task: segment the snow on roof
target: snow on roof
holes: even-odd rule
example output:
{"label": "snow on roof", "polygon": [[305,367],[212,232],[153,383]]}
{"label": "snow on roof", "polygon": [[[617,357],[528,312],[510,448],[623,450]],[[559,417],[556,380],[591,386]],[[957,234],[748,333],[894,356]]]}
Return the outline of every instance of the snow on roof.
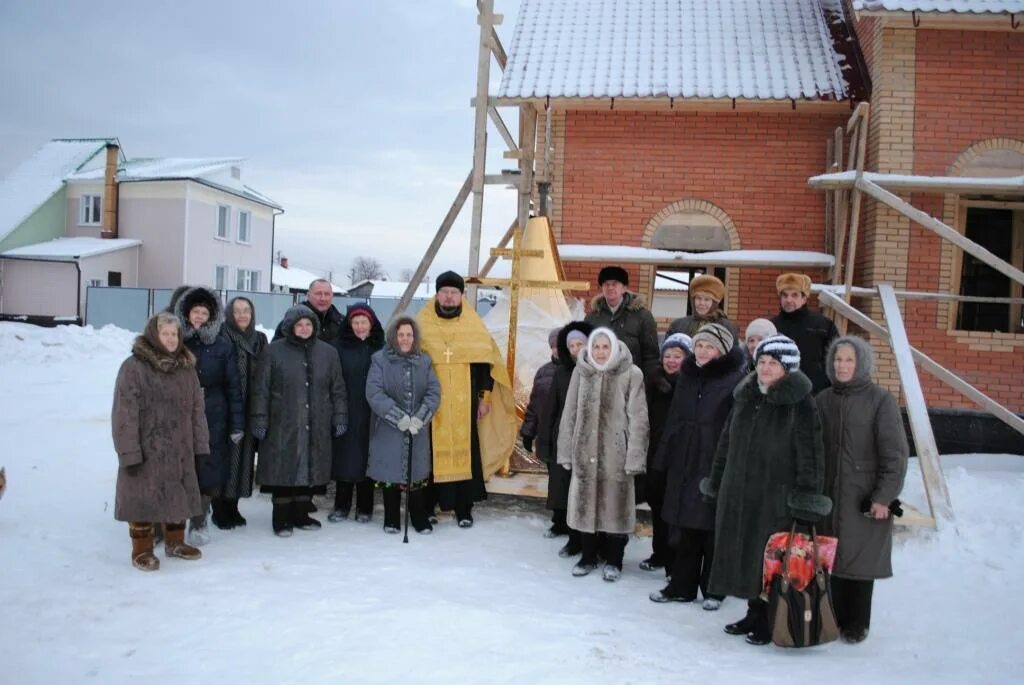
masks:
{"label": "snow on roof", "polygon": [[1024,0],[853,0],[853,9],[858,12],[868,11],[915,12],[961,13],[981,14],[986,13],[1019,13],[1024,12]]}
{"label": "snow on roof", "polygon": [[560,245],[558,249],[561,260],[583,262],[613,262],[640,263],[679,266],[743,266],[827,268],[834,265],[834,257],[825,253],[785,250],[736,250],[695,253],[617,245]]}
{"label": "snow on roof", "polygon": [[61,188],[65,176],[76,171],[105,148],[108,143],[117,143],[115,138],[89,138],[85,139],[55,139],[45,144],[31,157],[13,170],[0,181],[0,241],[8,235]]}
{"label": "snow on roof", "polygon": [[[369,283],[373,285],[370,297],[375,298],[401,298],[409,284],[408,282],[367,279],[352,285],[349,289],[354,289],[359,286]],[[429,299],[433,294],[430,289],[430,283],[420,283],[412,298],[417,299]]]}
{"label": "snow on roof", "polygon": [[[297,290],[306,291],[311,283],[315,280],[320,279],[327,280],[322,276],[294,266],[285,267],[275,263],[272,270],[272,285],[286,288],[290,290]],[[336,284],[332,283],[333,292],[337,294],[346,294],[345,290]]]}
{"label": "snow on roof", "polygon": [[574,0],[522,0],[498,97],[632,98],[653,97],[778,99],[846,99],[848,90],[840,69],[841,56],[836,52],[820,0],[609,0],[589,2]]}
{"label": "snow on roof", "polygon": [[[975,187],[979,192],[995,188],[1000,192],[1024,192],[1024,176],[963,177],[959,176],[928,176],[871,172],[863,172],[863,179],[885,187],[910,187],[923,189],[932,188],[938,189],[961,188],[967,191]],[[808,179],[808,184],[814,187],[848,186],[856,180],[856,170],[846,171],[813,176]]]}
{"label": "snow on roof", "polygon": [[50,241],[18,247],[0,253],[0,257],[30,258],[57,261],[73,261],[80,258],[86,258],[116,251],[140,246],[143,241],[134,239],[106,239],[91,237],[71,237],[69,238],[58,238]]}

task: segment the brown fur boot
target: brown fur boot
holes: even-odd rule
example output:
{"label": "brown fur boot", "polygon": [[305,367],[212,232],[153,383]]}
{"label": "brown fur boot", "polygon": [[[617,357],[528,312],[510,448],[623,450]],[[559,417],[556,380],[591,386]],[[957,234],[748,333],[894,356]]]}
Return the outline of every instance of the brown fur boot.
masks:
{"label": "brown fur boot", "polygon": [[165,525],[165,553],[167,557],[175,557],[187,560],[199,560],[202,556],[201,550],[185,543],[184,539],[185,533],[185,527],[184,523],[179,523],[173,524],[169,523]]}
{"label": "brown fur boot", "polygon": [[142,571],[157,571],[160,565],[159,559],[153,553],[154,548],[151,525],[147,523],[134,523],[129,523],[129,530],[132,543],[132,565]]}

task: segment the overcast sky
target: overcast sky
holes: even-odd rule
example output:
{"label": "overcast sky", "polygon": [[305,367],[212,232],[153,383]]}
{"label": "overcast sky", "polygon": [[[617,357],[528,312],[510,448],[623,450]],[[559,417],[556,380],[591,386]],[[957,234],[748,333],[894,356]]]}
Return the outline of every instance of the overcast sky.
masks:
{"label": "overcast sky", "polygon": [[[52,138],[118,136],[128,157],[193,157],[238,156],[247,158],[243,180],[283,205],[286,213],[277,220],[276,247],[295,264],[314,271],[346,272],[354,255],[378,257],[393,277],[418,263],[472,164],[473,114],[469,101],[475,92],[478,30],[474,0],[230,0],[120,1],[1,0],[0,9],[0,177]],[[486,193],[483,248],[495,244],[515,215],[514,193],[490,187]],[[470,199],[430,273],[449,267],[465,273],[468,260]],[[496,0],[496,10],[507,18],[497,31],[508,48],[519,0]],[[502,139],[491,129],[488,172],[515,166],[513,161],[501,159]],[[516,131],[514,110],[503,111],[510,129]],[[492,91],[498,86],[500,70],[492,61]]]}

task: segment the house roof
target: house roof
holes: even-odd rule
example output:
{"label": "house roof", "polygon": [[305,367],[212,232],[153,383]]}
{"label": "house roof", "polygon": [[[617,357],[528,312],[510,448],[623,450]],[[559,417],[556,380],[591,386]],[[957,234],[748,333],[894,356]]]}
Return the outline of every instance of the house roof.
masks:
{"label": "house roof", "polygon": [[853,9],[858,12],[875,12],[879,11],[902,12],[922,12],[980,14],[1020,13],[1024,12],[1024,0],[853,0]]}
{"label": "house roof", "polygon": [[92,257],[108,253],[140,246],[142,241],[134,239],[106,239],[91,237],[61,238],[11,249],[0,253],[0,257],[31,259],[38,259],[50,261],[74,261],[78,259]]}
{"label": "house roof", "polygon": [[[233,178],[229,173],[227,178],[221,173],[244,163],[244,158],[234,157],[204,158],[171,158],[135,158],[124,161],[118,168],[118,181],[123,183],[130,182],[176,180],[192,180],[251,200],[278,209],[282,209],[280,205],[265,195]],[[103,180],[104,169],[94,169],[69,175],[66,180],[71,181],[90,181]]]}
{"label": "house roof", "polygon": [[[367,284],[372,284],[372,290],[370,296],[376,298],[401,298],[409,284],[408,282],[367,279],[351,285],[349,290],[353,290],[360,286]],[[417,288],[413,296],[414,299],[428,299],[434,294],[430,292],[430,283],[421,283]]]}
{"label": "house roof", "polygon": [[[297,290],[306,291],[311,283],[315,280],[325,278],[322,276],[294,266],[284,267],[276,263],[273,266],[271,279],[272,285],[286,288],[290,290]],[[346,290],[335,284],[331,283],[334,294],[345,294]]]}
{"label": "house roof", "polygon": [[834,11],[835,0],[591,0],[522,0],[508,55],[508,61],[498,93],[499,98],[645,98],[656,97],[762,99],[847,99],[848,87],[841,70],[842,56],[836,51],[825,15],[827,9]]}
{"label": "house roof", "polygon": [[61,188],[65,177],[77,171],[103,150],[110,143],[117,143],[117,138],[83,138],[79,139],[55,139],[45,144],[31,157],[14,169],[0,181],[0,240],[4,239]]}

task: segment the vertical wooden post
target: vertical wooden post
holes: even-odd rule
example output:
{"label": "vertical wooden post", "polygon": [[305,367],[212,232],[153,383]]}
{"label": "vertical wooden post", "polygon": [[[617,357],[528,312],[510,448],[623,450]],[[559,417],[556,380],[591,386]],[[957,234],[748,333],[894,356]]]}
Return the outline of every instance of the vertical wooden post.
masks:
{"label": "vertical wooden post", "polygon": [[[841,189],[836,189],[833,204],[833,210],[834,214],[833,221],[836,231],[834,237],[833,253],[836,259],[836,263],[832,275],[832,284],[838,284],[842,277],[842,266],[843,252],[845,248],[847,208],[848,197],[846,192]],[[835,155],[833,161],[833,171],[838,172],[844,170],[843,157],[843,127],[837,127],[833,134],[833,148]]]}
{"label": "vertical wooden post", "polygon": [[521,230],[525,228],[530,217],[530,207],[534,184],[535,155],[536,145],[537,110],[531,104],[524,104],[519,107],[519,145],[520,155],[519,164],[520,176],[518,188],[518,225]]}
{"label": "vertical wooden post", "polygon": [[[477,3],[479,10],[477,21],[480,27],[479,37],[477,82],[475,102],[475,124],[472,181],[473,203],[470,236],[470,243],[467,273],[473,275],[478,273],[480,265],[480,251],[486,164],[489,74],[492,51],[490,42],[494,19],[493,0],[481,0]],[[466,293],[473,308],[477,307],[476,285],[469,285]]]}
{"label": "vertical wooden post", "polygon": [[[849,304],[852,297],[852,283],[854,272],[862,198],[862,194],[855,184],[853,191],[850,220],[849,239],[844,277],[844,301]],[[870,107],[867,103],[861,103],[857,109],[863,111],[858,121],[855,133],[857,145],[855,159],[856,176],[857,182],[862,179],[864,170]],[[847,322],[845,318],[839,324],[840,333],[845,335],[847,328]]]}
{"label": "vertical wooden post", "polygon": [[890,344],[894,354],[906,402],[908,416],[925,485],[925,489],[932,516],[948,523],[953,523],[953,512],[949,494],[939,460],[939,456],[913,356],[893,287],[884,283],[877,286],[889,335]]}

